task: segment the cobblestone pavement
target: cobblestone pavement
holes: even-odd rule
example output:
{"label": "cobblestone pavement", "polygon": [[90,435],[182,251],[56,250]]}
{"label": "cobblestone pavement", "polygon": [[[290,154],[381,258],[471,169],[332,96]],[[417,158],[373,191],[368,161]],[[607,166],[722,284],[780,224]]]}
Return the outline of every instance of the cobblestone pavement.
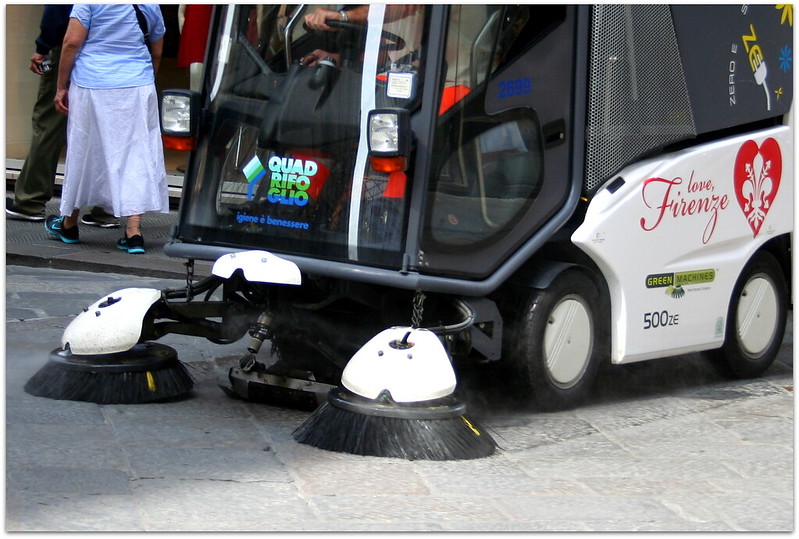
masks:
{"label": "cobblestone pavement", "polygon": [[217,386],[218,377],[244,350],[243,343],[223,346],[183,336],[166,336],[160,341],[174,347],[199,380],[190,399],[162,404],[105,406],[32,397],[22,391],[23,384],[44,364],[73,315],[106,293],[130,286],[181,287],[180,281],[9,265],[6,274],[6,531],[21,531],[637,531],[792,531],[794,518],[792,317],[779,359],[762,378],[745,381],[723,380],[697,355],[611,368],[601,374],[596,394],[586,405],[568,412],[542,413],[504,400],[502,382],[486,372],[466,372],[462,380],[471,414],[484,422],[503,449],[494,456],[471,461],[408,461],[332,453],[295,443],[290,435],[308,413],[229,398]]}

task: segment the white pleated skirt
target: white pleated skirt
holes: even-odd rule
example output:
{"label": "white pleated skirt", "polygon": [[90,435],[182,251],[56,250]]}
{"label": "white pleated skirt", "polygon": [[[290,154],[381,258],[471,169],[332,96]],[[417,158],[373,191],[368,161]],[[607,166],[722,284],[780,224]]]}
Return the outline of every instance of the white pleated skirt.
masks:
{"label": "white pleated skirt", "polygon": [[70,215],[74,210],[87,206],[100,206],[117,217],[137,215],[149,212],[167,213],[169,209],[166,175],[160,130],[157,95],[154,85],[119,89],[88,89],[72,84],[68,92],[67,152],[60,208],[61,215]]}

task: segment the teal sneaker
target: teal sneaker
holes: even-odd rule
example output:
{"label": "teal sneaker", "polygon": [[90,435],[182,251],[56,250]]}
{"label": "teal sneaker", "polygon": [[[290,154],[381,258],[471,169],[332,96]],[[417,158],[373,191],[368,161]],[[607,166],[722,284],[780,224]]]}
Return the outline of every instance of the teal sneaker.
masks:
{"label": "teal sneaker", "polygon": [[74,244],[79,243],[79,231],[77,225],[67,229],[63,227],[64,217],[59,217],[52,215],[46,217],[45,222],[45,227],[48,232],[65,243],[70,244]]}
{"label": "teal sneaker", "polygon": [[141,254],[145,252],[144,245],[144,241],[142,235],[135,235],[129,238],[126,235],[117,242],[117,246],[119,249],[126,250],[130,254]]}

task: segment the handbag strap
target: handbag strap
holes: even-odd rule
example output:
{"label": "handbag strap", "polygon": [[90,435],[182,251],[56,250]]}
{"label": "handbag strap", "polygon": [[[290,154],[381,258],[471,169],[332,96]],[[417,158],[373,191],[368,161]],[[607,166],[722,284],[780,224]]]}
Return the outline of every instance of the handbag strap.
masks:
{"label": "handbag strap", "polygon": [[146,45],[149,45],[149,31],[147,21],[144,15],[141,11],[138,5],[134,4],[132,6],[135,11],[136,17],[141,30],[144,36],[144,41]]}

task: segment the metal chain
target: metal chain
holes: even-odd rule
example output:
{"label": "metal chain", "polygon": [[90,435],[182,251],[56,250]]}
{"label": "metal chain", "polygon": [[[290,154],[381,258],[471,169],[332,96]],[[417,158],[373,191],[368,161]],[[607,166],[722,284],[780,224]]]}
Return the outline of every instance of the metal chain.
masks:
{"label": "metal chain", "polygon": [[194,267],[194,259],[189,259],[185,264],[187,272],[186,276],[186,280],[187,300],[190,301],[193,299],[193,289]]}
{"label": "metal chain", "polygon": [[423,312],[423,306],[426,295],[420,291],[416,291],[413,301],[413,310],[411,320],[412,324],[412,328],[416,329],[421,327]]}

